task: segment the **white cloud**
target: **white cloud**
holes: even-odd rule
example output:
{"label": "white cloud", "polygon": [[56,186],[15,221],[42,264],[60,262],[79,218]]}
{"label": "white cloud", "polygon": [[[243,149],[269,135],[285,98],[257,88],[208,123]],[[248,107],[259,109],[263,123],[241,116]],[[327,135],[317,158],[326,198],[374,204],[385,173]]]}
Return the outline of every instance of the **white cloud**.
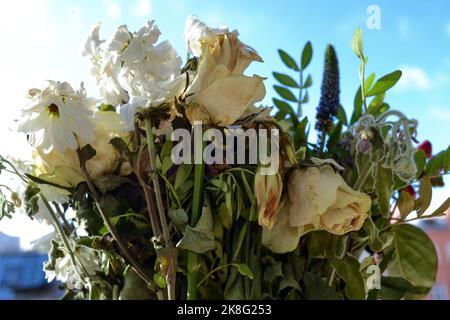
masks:
{"label": "white cloud", "polygon": [[429,116],[434,119],[444,122],[450,123],[450,107],[446,107],[440,106],[442,107],[434,107],[428,108],[428,116]]}
{"label": "white cloud", "polygon": [[413,67],[409,66],[400,68],[402,70],[403,74],[398,84],[398,88],[402,90],[413,90],[417,89],[422,91],[426,91],[430,88],[431,82],[430,78],[427,74],[426,71],[419,67]]}
{"label": "white cloud", "polygon": [[436,73],[430,74],[424,69],[420,67],[416,66],[404,66],[399,68],[403,73],[402,77],[399,82],[397,88],[404,91],[411,90],[418,90],[424,92],[431,91],[435,91],[442,88],[444,86],[448,85],[450,79],[448,73],[441,71]]}
{"label": "white cloud", "polygon": [[135,15],[141,17],[149,17],[152,13],[153,9],[152,2],[149,0],[137,0],[136,4],[133,10]]}

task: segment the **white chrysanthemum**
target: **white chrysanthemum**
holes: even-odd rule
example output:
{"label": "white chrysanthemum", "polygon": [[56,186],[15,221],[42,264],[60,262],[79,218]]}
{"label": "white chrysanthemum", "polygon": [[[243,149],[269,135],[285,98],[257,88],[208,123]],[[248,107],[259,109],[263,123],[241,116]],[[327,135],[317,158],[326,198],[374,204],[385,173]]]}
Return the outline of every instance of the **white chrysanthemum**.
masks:
{"label": "white chrysanthemum", "polygon": [[161,32],[153,21],[148,23],[137,32],[131,33],[125,25],[119,27],[107,42],[99,39],[99,25],[95,27],[85,46],[84,55],[89,57],[93,65],[92,72],[96,80],[102,96],[107,102],[115,106],[126,105],[121,113],[123,117],[125,126],[129,130],[133,129],[134,115],[138,108],[145,107],[135,102],[144,99],[150,104],[156,105],[172,99],[180,94],[185,82],[181,73],[181,59],[168,41],[157,43]]}
{"label": "white chrysanthemum", "polygon": [[[88,283],[88,277],[92,276],[101,271],[101,265],[98,253],[93,249],[83,246],[77,246],[74,253],[76,257],[77,266],[73,265],[72,261],[67,253],[63,256],[65,257],[57,258],[54,265],[54,270],[45,270],[45,274],[46,278],[49,283],[56,280],[62,283],[65,283],[68,289],[83,289],[85,284]],[[82,267],[78,264],[80,263],[84,266]],[[85,274],[86,272],[90,275]]]}
{"label": "white chrysanthemum", "polygon": [[47,81],[46,85],[42,90],[36,89],[30,89],[28,96],[28,107],[24,109],[23,114],[24,119],[19,126],[19,131],[29,134],[31,144],[42,149],[44,153],[49,153],[54,150],[62,153],[69,149],[76,150],[78,146],[77,137],[86,143],[91,143],[94,136],[94,126],[92,123],[93,111],[96,101],[86,97],[86,93],[82,82],[80,90],[76,91],[66,82]]}

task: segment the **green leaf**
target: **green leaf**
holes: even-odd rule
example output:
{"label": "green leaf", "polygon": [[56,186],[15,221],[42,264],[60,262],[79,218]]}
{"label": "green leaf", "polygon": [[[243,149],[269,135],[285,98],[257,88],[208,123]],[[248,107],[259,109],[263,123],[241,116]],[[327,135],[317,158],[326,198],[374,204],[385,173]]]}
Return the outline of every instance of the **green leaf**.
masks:
{"label": "green leaf", "polygon": [[371,88],[375,80],[376,75],[374,74],[376,73],[374,73],[370,74],[367,78],[364,83],[365,92],[367,93]]}
{"label": "green leaf", "polygon": [[296,62],[289,54],[282,50],[279,50],[279,54],[282,60],[287,67],[296,71],[299,71],[299,68]]}
{"label": "green leaf", "polygon": [[304,288],[304,295],[307,300],[343,300],[342,295],[329,286],[327,284],[318,274],[310,272],[305,272],[303,276]]}
{"label": "green leaf", "polygon": [[232,261],[236,261],[240,253],[246,237],[248,228],[248,223],[246,222],[242,227],[236,240],[235,242],[234,240],[232,247],[234,252],[233,255]]}
{"label": "green leaf", "polygon": [[244,283],[243,278],[239,276],[239,272],[237,268],[233,268],[230,272],[225,288],[224,293],[225,300],[231,300],[229,301],[238,300],[244,300],[245,298],[245,294]]}
{"label": "green leaf", "polygon": [[364,224],[364,229],[369,235],[369,247],[375,252],[380,252],[391,245],[392,243],[392,236],[386,235],[380,235],[380,231],[377,226],[374,222],[371,216],[367,218]]}
{"label": "green leaf", "polygon": [[383,105],[385,97],[385,93],[383,93],[376,96],[375,97],[371,102],[369,105],[367,113],[374,115],[378,115],[380,110]]}
{"label": "green leaf", "polygon": [[108,176],[103,176],[95,179],[94,182],[95,186],[99,189],[102,194],[104,194],[115,190],[124,184],[126,184],[132,182],[128,179],[124,177],[118,176],[110,175]]}
{"label": "green leaf", "polygon": [[429,218],[440,217],[445,216],[450,207],[450,198],[449,198],[436,210],[430,215],[424,216],[424,218]]}
{"label": "green leaf", "polygon": [[303,85],[303,89],[307,89],[311,87],[313,84],[312,76],[310,75],[309,74],[304,84]]}
{"label": "green leaf", "polygon": [[309,94],[307,91],[304,97],[303,96],[302,104],[306,104],[309,103],[310,99],[309,98]]}
{"label": "green leaf", "polygon": [[124,286],[120,293],[119,300],[148,300],[151,295],[151,293],[148,289],[146,284],[131,268],[125,272],[124,279]]}
{"label": "green leaf", "polygon": [[304,70],[308,67],[311,62],[313,54],[313,50],[311,42],[307,42],[303,50],[302,55],[302,59],[301,57],[302,63],[302,70]]}
{"label": "green leaf", "polygon": [[421,217],[426,211],[429,207],[431,203],[432,199],[432,188],[431,181],[430,177],[425,176],[421,181],[420,196],[421,207],[419,211],[418,212],[418,216]]}
{"label": "green leaf", "polygon": [[161,173],[164,175],[168,174],[167,173],[173,166],[174,165],[171,157],[165,157],[162,162]]}
{"label": "green leaf", "polygon": [[309,120],[306,116],[300,123],[296,129],[295,138],[294,140],[296,148],[298,149],[306,144],[308,140],[308,134],[307,129],[309,124]]}
{"label": "green leaf", "polygon": [[230,230],[233,224],[232,213],[230,210],[228,210],[226,203],[225,204],[224,202],[219,205],[219,209],[218,209],[220,220],[222,224],[225,229]]}
{"label": "green leaf", "polygon": [[[39,212],[39,205],[38,205],[40,189],[30,184],[25,191],[24,197],[25,209],[26,214],[31,218],[36,214]],[[11,207],[8,203],[7,199],[3,196],[4,199],[2,205],[1,203],[2,214],[3,216],[10,217],[11,212],[10,211]]]}
{"label": "green leaf", "polygon": [[154,280],[158,287],[163,289],[167,288],[167,283],[164,275],[160,272],[154,275]]}
{"label": "green leaf", "polygon": [[116,151],[117,151],[122,155],[126,155],[130,153],[130,151],[127,144],[123,139],[119,138],[113,138],[110,142],[110,143]]}
{"label": "green leaf", "polygon": [[333,259],[331,262],[337,273],[345,282],[346,284],[345,292],[347,297],[352,300],[365,300],[366,298],[365,284],[364,279],[360,271],[360,265],[358,261],[355,257],[349,255],[343,259]]}
{"label": "green leaf", "polygon": [[237,267],[240,274],[247,277],[252,280],[254,279],[254,275],[253,274],[249,267],[245,264],[238,264]]}
{"label": "green leaf", "polygon": [[294,88],[298,88],[299,86],[297,82],[291,77],[288,75],[275,72],[273,74],[276,80],[277,80],[282,84],[286,86]]}
{"label": "green leaf", "polygon": [[286,114],[290,114],[294,113],[294,112],[290,104],[284,101],[274,98],[273,101],[276,107],[278,107],[278,109]]}
{"label": "green leaf", "polygon": [[186,181],[190,176],[192,172],[193,168],[193,165],[191,164],[183,164],[178,168],[177,172],[174,186],[175,190],[178,190]]}
{"label": "green leaf", "polygon": [[337,115],[337,119],[341,122],[342,122],[343,125],[348,126],[348,121],[345,109],[344,108],[342,105],[340,105],[338,111]]}
{"label": "green leaf", "polygon": [[413,285],[417,289],[424,291],[429,291],[434,285],[436,278],[438,264],[437,259],[437,253],[433,243],[425,232],[414,226],[406,224],[398,225],[392,227],[392,231],[394,238],[394,243],[396,252],[392,261],[388,269],[390,277],[399,277],[404,279]]}
{"label": "green leaf", "polygon": [[170,208],[168,213],[171,220],[174,225],[178,231],[184,233],[186,229],[186,227],[189,221],[188,215],[184,209],[176,209]]}
{"label": "green leaf", "polygon": [[426,154],[424,150],[419,150],[415,153],[414,158],[417,169],[417,173],[416,178],[419,178],[423,173],[426,167],[427,159]]}
{"label": "green leaf", "polygon": [[204,254],[215,249],[214,224],[213,218],[210,207],[209,205],[203,208],[203,212],[201,217],[198,223],[195,228],[189,227],[191,226],[186,226],[186,231],[182,239],[176,246],[181,249],[190,251],[199,254]]}
{"label": "green leaf", "polygon": [[313,257],[324,257],[324,255],[325,251],[329,249],[331,244],[331,236],[328,232],[322,231],[318,231],[308,234],[307,239],[307,246],[309,255]]}
{"label": "green leaf", "polygon": [[89,144],[88,144],[82,148],[81,149],[79,152],[79,156],[80,166],[83,167],[87,164],[85,163],[90,160],[96,156],[96,150]]}
{"label": "green leaf", "polygon": [[398,206],[402,220],[405,220],[408,216],[415,208],[415,200],[413,196],[411,194],[404,190],[400,191],[400,196],[398,202]]}
{"label": "green leaf", "polygon": [[[12,215],[15,211],[15,207],[14,203],[8,200],[5,195],[1,192],[0,193],[0,221],[4,218],[12,218]],[[33,209],[31,213],[32,213],[32,215],[28,214],[30,216],[34,215],[39,209],[37,203],[38,198],[36,197],[35,197],[31,206]]]}
{"label": "green leaf", "polygon": [[381,289],[379,293],[379,297],[383,300],[400,300],[404,297],[406,293],[413,290],[415,288],[408,281],[402,278],[386,277],[381,277]]}
{"label": "green leaf", "polygon": [[263,271],[264,269],[263,281],[272,284],[275,279],[279,277],[283,277],[282,264],[281,262],[277,261],[275,261],[273,257],[269,256],[266,256],[261,259],[261,263],[263,267],[264,265]]}
{"label": "green leaf", "polygon": [[445,154],[444,159],[444,169],[446,172],[450,171],[450,146],[449,146]]}
{"label": "green leaf", "polygon": [[288,89],[280,86],[275,85],[274,88],[277,93],[283,98],[287,100],[292,102],[296,102],[298,101],[294,94]]}
{"label": "green leaf", "polygon": [[367,97],[375,96],[384,93],[393,87],[400,79],[402,75],[402,71],[398,70],[384,76],[378,80],[367,94]]}
{"label": "green leaf", "polygon": [[167,157],[171,158],[173,146],[173,142],[170,140],[168,140],[164,145],[161,151],[160,156],[163,159]]}
{"label": "green leaf", "polygon": [[355,53],[359,59],[360,58],[362,60],[364,59],[364,55],[363,38],[363,32],[361,28],[357,28],[353,36],[352,43],[352,48]]}
{"label": "green leaf", "polygon": [[394,186],[394,175],[391,168],[384,168],[380,163],[377,168],[376,175],[376,179],[375,186],[379,208],[381,213],[384,218],[388,219],[390,216],[390,201]]}
{"label": "green leaf", "polygon": [[430,176],[437,174],[442,170],[444,166],[444,162],[446,154],[446,152],[442,151],[429,160],[426,169],[426,174]]}
{"label": "green leaf", "polygon": [[354,110],[350,123],[351,125],[357,122],[362,115],[363,109],[363,107],[362,90],[360,86],[355,96],[354,103]]}
{"label": "green leaf", "polygon": [[340,141],[343,128],[343,126],[342,122],[338,122],[334,127],[330,133],[330,136],[327,144],[327,148],[328,150],[332,150]]}

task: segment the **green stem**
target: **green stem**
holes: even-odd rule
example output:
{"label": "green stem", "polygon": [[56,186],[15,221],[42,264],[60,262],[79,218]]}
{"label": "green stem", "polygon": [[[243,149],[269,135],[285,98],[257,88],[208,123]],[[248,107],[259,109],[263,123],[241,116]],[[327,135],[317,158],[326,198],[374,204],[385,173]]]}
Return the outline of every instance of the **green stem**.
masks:
{"label": "green stem", "polygon": [[366,96],[365,79],[365,66],[366,64],[364,56],[361,56],[361,76],[360,74],[361,80],[361,89],[363,102],[364,108],[364,114],[368,113],[367,112],[367,100]]}
{"label": "green stem", "polygon": [[[342,249],[338,256],[336,257],[339,259],[344,259],[347,254],[349,246],[349,240],[348,236],[344,236],[342,239]],[[332,271],[328,278],[328,285],[332,288],[337,275],[336,269],[332,267]]]}
{"label": "green stem", "polygon": [[1,156],[0,157],[0,162],[3,162],[9,165],[13,170],[13,172],[9,171],[9,172],[17,175],[23,182],[28,183],[29,181],[23,177],[23,175],[18,172],[18,171],[12,163],[5,158]]}
{"label": "green stem", "polygon": [[5,185],[1,184],[0,183],[0,187],[4,188],[10,192],[13,193],[15,192],[9,187]]}
{"label": "green stem", "polygon": [[355,184],[354,189],[360,191],[366,181],[373,170],[374,166],[374,164],[370,162],[369,162],[364,166],[364,170],[363,171],[359,176]]}
{"label": "green stem", "polygon": [[[149,277],[145,271],[134,257],[132,253],[128,249],[127,245],[119,235],[116,229],[109,216],[99,203],[101,199],[94,185],[87,169],[85,165],[81,165],[81,169],[84,175],[88,186],[95,201],[96,206],[109,232],[118,245],[120,251],[136,273],[143,281],[145,281],[149,289],[154,292],[157,292],[157,287],[153,280]],[[80,158],[80,150],[77,150],[78,155]]]}
{"label": "green stem", "polygon": [[[68,253],[75,272],[83,283],[85,282],[85,278],[78,273],[77,267],[76,256],[72,249],[65,233],[59,222],[58,218],[50,204],[44,195],[41,192],[40,197],[47,209],[53,221],[53,224],[59,235],[62,241],[65,248]],[[81,261],[78,259],[79,263],[87,277],[90,278],[90,276],[87,270]]]}
{"label": "green stem", "polygon": [[[160,221],[162,228],[165,244],[167,249],[174,249],[171,241],[169,228],[165,212],[162,196],[159,178],[156,165],[156,150],[154,142],[153,127],[152,122],[150,117],[148,117],[144,120],[147,137],[147,142],[149,155],[150,169],[150,174],[153,185]],[[168,269],[167,280],[167,291],[169,300],[176,300],[176,294],[176,256],[171,256],[169,263],[170,265]]]}
{"label": "green stem", "polygon": [[67,220],[63,212],[59,206],[59,204],[55,202],[53,202],[53,204],[56,209],[56,211],[61,219],[62,219],[64,226],[64,227],[70,236],[71,232],[72,234],[72,230],[71,226]]}
{"label": "green stem", "polygon": [[[193,136],[197,139],[193,142],[197,147],[195,148],[196,154],[193,159],[200,160],[201,164],[195,164],[193,202],[192,207],[191,226],[195,227],[200,219],[203,201],[203,190],[205,166],[203,159],[203,144],[202,137]],[[197,300],[197,291],[198,283],[197,285],[198,271],[198,255],[189,251],[188,256],[188,265],[187,288],[187,300]]]}
{"label": "green stem", "polygon": [[231,263],[229,264],[223,265],[216,268],[209,272],[197,285],[197,287],[199,287],[203,284],[215,273],[220,270],[225,269],[229,267],[234,267],[239,268],[239,264]]}
{"label": "green stem", "polygon": [[153,128],[151,118],[149,117],[145,119],[145,128],[147,136],[147,140],[149,156],[150,164],[150,174],[154,189],[159,216],[161,223],[163,231],[163,236],[166,244],[170,244],[170,235],[163,202],[162,196],[156,165],[156,150],[154,142]]}
{"label": "green stem", "polygon": [[300,117],[301,119],[303,111],[302,113],[303,92],[303,70],[300,70],[300,80],[299,87],[300,85],[299,92],[299,97],[298,106],[297,115],[299,119]]}

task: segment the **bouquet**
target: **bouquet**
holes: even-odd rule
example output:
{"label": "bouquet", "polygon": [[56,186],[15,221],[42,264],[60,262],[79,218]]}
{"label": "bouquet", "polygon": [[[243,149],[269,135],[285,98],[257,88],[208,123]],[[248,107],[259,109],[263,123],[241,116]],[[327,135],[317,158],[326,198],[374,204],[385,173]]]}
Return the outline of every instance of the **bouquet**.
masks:
{"label": "bouquet", "polygon": [[58,280],[65,288],[64,299],[165,300],[224,299],[228,300],[291,299],[391,299],[422,298],[432,287],[436,277],[437,255],[433,244],[425,233],[407,222],[443,216],[450,205],[450,198],[435,212],[429,212],[433,188],[443,186],[443,177],[450,169],[450,148],[433,156],[430,142],[419,143],[416,138],[419,123],[386,103],[386,93],[400,80],[401,72],[396,71],[376,80],[375,74],[366,75],[367,60],[360,28],[353,35],[353,48],[360,62],[361,85],[357,91],[352,114],[348,117],[340,102],[339,65],[335,48],[330,44],[326,50],[321,96],[315,121],[303,116],[313,81],[307,70],[313,57],[312,44],[307,42],[298,61],[281,49],[278,54],[290,72],[273,74],[279,84],[274,87],[279,97],[273,99],[273,108],[259,105],[266,95],[263,77],[244,74],[251,63],[263,61],[256,50],[242,42],[236,30],[210,28],[194,16],[187,18],[185,36],[188,58],[184,65],[169,41],[160,41],[160,31],[152,20],[135,33],[122,25],[106,41],[100,37],[100,25],[95,26],[86,42],[83,54],[91,63],[91,71],[101,98],[89,98],[83,84],[77,89],[66,82],[48,81],[39,89],[30,89],[18,130],[25,134],[33,148],[33,161],[29,163],[0,157],[0,171],[4,176],[14,174],[22,186],[19,191],[1,184],[0,218],[8,218],[21,209],[31,218],[51,223],[56,231],[38,243],[48,248],[48,261],[43,265],[48,281]]}

